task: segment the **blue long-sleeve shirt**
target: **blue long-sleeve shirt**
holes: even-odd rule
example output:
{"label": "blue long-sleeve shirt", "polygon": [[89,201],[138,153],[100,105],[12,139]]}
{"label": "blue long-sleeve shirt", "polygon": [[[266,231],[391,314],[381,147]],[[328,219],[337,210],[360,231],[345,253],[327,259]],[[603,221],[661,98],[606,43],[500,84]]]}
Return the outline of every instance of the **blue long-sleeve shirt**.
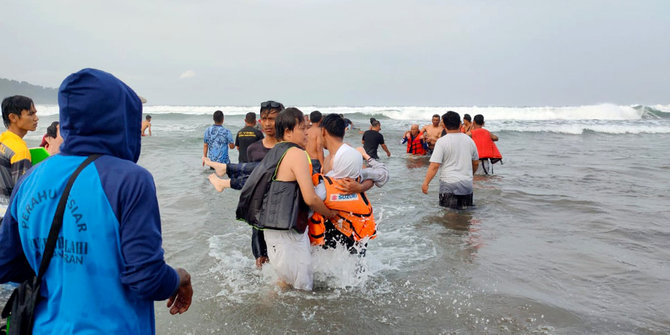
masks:
{"label": "blue long-sleeve shirt", "polygon": [[59,93],[61,132],[64,138],[61,154],[51,157],[29,170],[14,189],[0,229],[0,282],[21,281],[31,277],[38,269],[59,199],[71,174],[87,155],[96,153],[103,155],[82,171],[72,188],[65,211],[62,227],[53,257],[43,279],[40,293],[43,298],[36,308],[34,334],[55,334],[89,332],[98,333],[155,334],[153,301],[166,299],[175,292],[179,284],[179,277],[175,270],[165,263],[163,256],[159,208],[152,176],[147,170],[135,164],[139,156],[140,144],[141,103],[134,92],[117,79],[102,71],[87,69],[68,77],[61,86]]}

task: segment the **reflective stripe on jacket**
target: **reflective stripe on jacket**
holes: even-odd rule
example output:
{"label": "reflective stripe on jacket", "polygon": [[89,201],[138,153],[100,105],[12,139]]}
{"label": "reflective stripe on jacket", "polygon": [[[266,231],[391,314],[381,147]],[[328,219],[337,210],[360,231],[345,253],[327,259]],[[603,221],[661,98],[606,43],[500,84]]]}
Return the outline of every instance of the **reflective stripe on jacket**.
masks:
{"label": "reflective stripe on jacket", "polygon": [[[323,180],[326,190],[326,198],[324,203],[328,208],[338,211],[337,222],[332,222],[335,227],[346,236],[355,241],[359,241],[365,238],[372,239],[376,237],[376,224],[374,219],[372,207],[364,192],[355,194],[344,194],[335,187],[338,181],[329,177],[319,174],[315,174],[313,178],[315,185],[318,181]],[[320,214],[316,213],[309,219],[309,230],[310,240],[313,245],[320,245],[324,244],[325,220]]]}
{"label": "reflective stripe on jacket", "polygon": [[425,155],[426,151],[423,145],[423,137],[420,133],[416,137],[412,137],[410,133],[410,140],[407,141],[407,151],[405,152],[417,155]]}

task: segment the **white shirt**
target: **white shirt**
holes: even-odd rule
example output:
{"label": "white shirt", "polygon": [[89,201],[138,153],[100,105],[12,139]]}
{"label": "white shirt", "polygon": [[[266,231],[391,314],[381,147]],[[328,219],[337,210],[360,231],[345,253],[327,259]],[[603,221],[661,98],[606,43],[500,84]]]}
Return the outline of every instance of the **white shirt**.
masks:
{"label": "white shirt", "polygon": [[[332,178],[338,179],[347,177],[355,179],[361,175],[363,160],[361,153],[355,149],[348,145],[343,143],[334,155],[332,163],[332,168],[326,175]],[[315,187],[316,194],[323,200],[326,198],[326,192],[325,185],[322,182]]]}
{"label": "white shirt", "polygon": [[437,163],[441,164],[440,181],[447,183],[456,183],[466,180],[472,180],[473,176],[472,165],[472,161],[479,160],[477,149],[473,140],[465,134],[461,133],[447,133],[446,135],[438,139],[436,143],[430,159],[430,163]]}
{"label": "white shirt", "polygon": [[361,173],[363,162],[362,154],[347,144],[343,143],[338,149],[333,158],[332,169],[326,175],[336,179],[349,177],[354,179],[359,177]]}

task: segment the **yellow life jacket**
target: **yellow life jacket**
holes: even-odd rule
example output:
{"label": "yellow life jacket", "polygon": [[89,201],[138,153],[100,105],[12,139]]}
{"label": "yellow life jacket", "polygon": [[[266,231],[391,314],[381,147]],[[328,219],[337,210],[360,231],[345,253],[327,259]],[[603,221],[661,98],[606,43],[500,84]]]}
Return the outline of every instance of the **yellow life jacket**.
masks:
{"label": "yellow life jacket", "polygon": [[[340,183],[336,180],[321,174],[317,174],[313,175],[313,184],[317,185],[320,180],[324,181],[326,192],[326,197],[324,204],[330,209],[338,211],[337,220],[331,222],[333,226],[346,236],[355,241],[359,241],[365,238],[372,239],[376,237],[376,224],[374,219],[372,206],[364,193],[345,194],[335,187]],[[309,236],[312,245],[323,245],[325,232],[325,219],[319,213],[314,213],[309,221]]]}

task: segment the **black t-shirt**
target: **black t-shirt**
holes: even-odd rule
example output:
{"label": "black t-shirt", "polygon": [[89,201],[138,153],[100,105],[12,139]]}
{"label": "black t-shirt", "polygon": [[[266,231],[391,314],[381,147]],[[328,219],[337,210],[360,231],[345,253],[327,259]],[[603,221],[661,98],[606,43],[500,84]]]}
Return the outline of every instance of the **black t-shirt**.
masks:
{"label": "black t-shirt", "polygon": [[248,162],[258,162],[262,160],[265,156],[271,149],[272,148],[266,148],[263,144],[263,140],[254,142],[248,146],[247,151],[247,156]]}
{"label": "black t-shirt", "polygon": [[371,130],[367,130],[363,135],[362,139],[364,142],[364,148],[366,152],[370,156],[375,159],[379,159],[377,152],[378,146],[384,143],[384,139],[382,134],[377,131]]}
{"label": "black t-shirt", "polygon": [[263,134],[259,130],[251,126],[247,126],[238,131],[235,142],[235,146],[239,146],[239,162],[242,163],[249,162],[247,154],[247,148],[253,143],[259,140],[263,139]]}

